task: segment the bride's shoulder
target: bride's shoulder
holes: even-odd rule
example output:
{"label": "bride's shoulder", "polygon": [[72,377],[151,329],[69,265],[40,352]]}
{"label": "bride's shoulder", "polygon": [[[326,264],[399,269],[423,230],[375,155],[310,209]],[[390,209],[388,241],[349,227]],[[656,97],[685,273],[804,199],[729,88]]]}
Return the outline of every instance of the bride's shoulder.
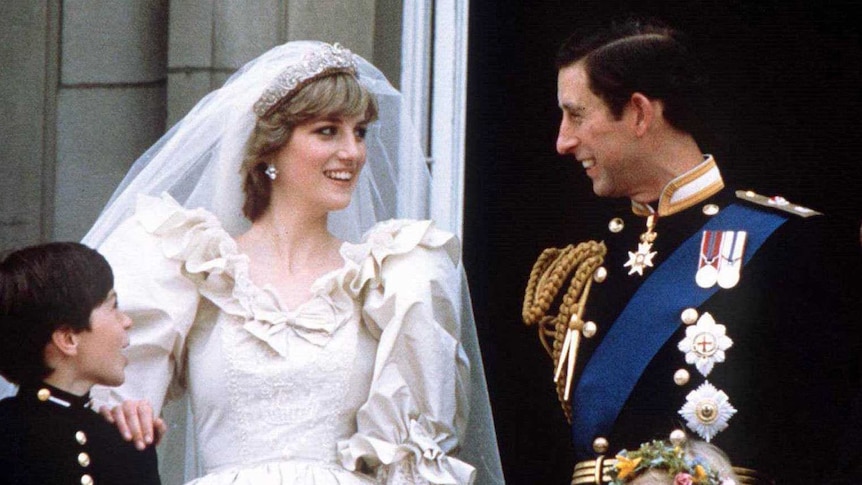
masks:
{"label": "bride's shoulder", "polygon": [[237,249],[236,243],[213,213],[201,208],[191,209],[184,207],[166,193],[158,197],[143,195],[138,196],[134,213],[109,236],[99,249],[111,253],[119,251],[139,252],[143,257],[149,249],[157,252],[170,259],[187,260],[196,254],[198,259],[210,259],[235,253]]}
{"label": "bride's shoulder", "polygon": [[360,244],[345,244],[342,253],[348,261],[352,261],[357,271],[351,287],[362,288],[370,283],[372,287],[387,286],[405,291],[419,280],[435,280],[448,278],[457,267],[460,260],[460,244],[457,238],[450,232],[437,228],[432,220],[419,220],[395,219],[378,223],[365,233]]}
{"label": "bride's shoulder", "polygon": [[441,256],[445,255],[456,265],[460,257],[460,243],[455,235],[447,231],[438,228],[432,220],[392,219],[377,223],[364,234],[360,246],[368,252],[369,256],[381,263],[387,258],[398,255],[403,257],[413,255],[433,253],[437,253]]}

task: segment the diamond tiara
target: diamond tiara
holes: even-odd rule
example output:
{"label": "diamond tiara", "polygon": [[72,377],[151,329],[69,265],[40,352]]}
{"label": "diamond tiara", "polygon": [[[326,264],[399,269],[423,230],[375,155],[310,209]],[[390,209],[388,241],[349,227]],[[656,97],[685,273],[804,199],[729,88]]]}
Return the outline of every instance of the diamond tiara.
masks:
{"label": "diamond tiara", "polygon": [[332,45],[322,44],[320,48],[307,53],[301,62],[287,67],[273,80],[253,106],[253,110],[259,118],[266,114],[283,100],[287,99],[312,80],[334,73],[348,73],[358,77],[357,66],[351,51],[336,43]]}

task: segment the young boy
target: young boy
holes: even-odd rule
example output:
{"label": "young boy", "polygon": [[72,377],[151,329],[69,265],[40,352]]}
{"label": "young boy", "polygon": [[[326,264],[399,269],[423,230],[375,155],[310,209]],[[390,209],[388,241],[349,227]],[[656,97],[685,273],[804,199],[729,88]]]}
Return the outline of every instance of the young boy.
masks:
{"label": "young boy", "polygon": [[0,375],[20,386],[17,396],[0,401],[0,484],[73,484],[77,485],[138,484],[159,484],[155,449],[152,445],[141,451],[123,439],[116,427],[88,407],[90,388],[96,384],[115,386],[123,383],[126,359],[121,350],[128,345],[127,330],[133,322],[117,308],[117,296],[113,288],[113,274],[106,260],[94,250],[77,243],[50,243],[14,251],[0,261]]}

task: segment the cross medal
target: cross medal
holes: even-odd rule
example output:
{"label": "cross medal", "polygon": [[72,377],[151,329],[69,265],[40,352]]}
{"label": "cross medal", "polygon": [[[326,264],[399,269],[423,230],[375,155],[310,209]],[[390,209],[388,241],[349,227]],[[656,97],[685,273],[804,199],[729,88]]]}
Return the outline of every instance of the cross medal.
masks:
{"label": "cross medal", "polygon": [[652,244],[656,238],[657,234],[654,230],[656,223],[656,217],[654,213],[647,217],[647,230],[640,235],[640,241],[636,252],[628,251],[629,259],[623,266],[629,268],[628,276],[637,273],[642,277],[644,269],[648,267],[653,267],[653,259],[658,252],[652,250]]}

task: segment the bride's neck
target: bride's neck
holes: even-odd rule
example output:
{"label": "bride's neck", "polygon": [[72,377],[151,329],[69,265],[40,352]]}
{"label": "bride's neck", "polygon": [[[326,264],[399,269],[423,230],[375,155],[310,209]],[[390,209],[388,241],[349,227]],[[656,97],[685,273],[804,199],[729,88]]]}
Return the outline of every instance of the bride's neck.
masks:
{"label": "bride's neck", "polygon": [[328,217],[326,213],[319,215],[311,215],[295,210],[280,210],[276,207],[270,207],[261,217],[252,224],[252,230],[257,231],[258,235],[273,242],[284,255],[298,255],[304,253],[316,253],[337,243],[337,239],[328,231],[327,224]]}

